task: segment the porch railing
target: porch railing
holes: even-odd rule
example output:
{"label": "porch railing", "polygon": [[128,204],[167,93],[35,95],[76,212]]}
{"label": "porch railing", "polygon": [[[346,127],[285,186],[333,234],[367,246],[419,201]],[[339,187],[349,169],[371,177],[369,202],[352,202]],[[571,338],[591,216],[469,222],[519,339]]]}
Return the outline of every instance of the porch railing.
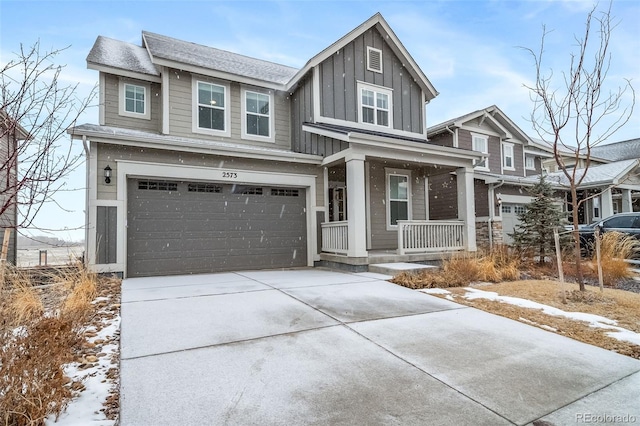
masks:
{"label": "porch railing", "polygon": [[347,254],[348,248],[348,221],[337,221],[335,222],[329,222],[321,223],[322,245],[322,251],[337,254]]}
{"label": "porch railing", "polygon": [[412,253],[420,253],[447,250],[460,250],[464,249],[464,222],[455,220],[449,221],[440,220],[438,221],[398,221],[398,247],[397,254],[402,255]]}

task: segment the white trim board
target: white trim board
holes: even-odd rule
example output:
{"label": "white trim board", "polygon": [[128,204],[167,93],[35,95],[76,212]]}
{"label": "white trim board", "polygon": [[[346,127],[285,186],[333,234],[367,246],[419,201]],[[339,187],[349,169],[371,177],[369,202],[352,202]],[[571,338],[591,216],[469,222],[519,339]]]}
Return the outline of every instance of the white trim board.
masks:
{"label": "white trim board", "polygon": [[117,201],[121,203],[118,209],[118,236],[117,247],[118,259],[122,256],[122,270],[125,277],[127,272],[127,244],[125,232],[126,227],[127,197],[127,183],[129,178],[146,177],[200,181],[269,185],[304,188],[306,195],[307,250],[307,266],[312,266],[317,254],[316,222],[315,213],[317,209],[316,202],[316,182],[317,176],[313,175],[234,169],[214,169],[207,167],[176,165],[157,163],[139,162],[124,160],[116,160],[117,166]]}

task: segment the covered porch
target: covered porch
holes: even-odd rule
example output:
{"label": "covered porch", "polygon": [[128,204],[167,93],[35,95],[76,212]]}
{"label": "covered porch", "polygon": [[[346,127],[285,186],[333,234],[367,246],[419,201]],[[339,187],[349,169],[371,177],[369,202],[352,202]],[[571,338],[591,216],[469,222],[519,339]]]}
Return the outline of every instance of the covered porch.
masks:
{"label": "covered porch", "polygon": [[[368,134],[350,133],[349,148],[327,157],[323,160],[324,173],[325,203],[324,220],[319,220],[319,256],[323,263],[350,265],[363,271],[370,264],[396,262],[424,262],[441,260],[446,254],[462,251],[476,251],[473,164],[482,157],[477,152]],[[453,184],[447,187],[437,177],[446,176]],[[430,180],[431,176],[442,187],[432,190]],[[443,210],[450,212],[450,217],[443,217]]]}

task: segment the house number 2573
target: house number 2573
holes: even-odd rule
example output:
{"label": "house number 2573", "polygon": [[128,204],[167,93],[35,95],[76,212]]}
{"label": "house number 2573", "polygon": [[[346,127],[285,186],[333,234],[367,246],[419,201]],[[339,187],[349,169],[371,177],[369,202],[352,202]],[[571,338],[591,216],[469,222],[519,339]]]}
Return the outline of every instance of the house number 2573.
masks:
{"label": "house number 2573", "polygon": [[229,172],[223,171],[222,173],[222,177],[225,178],[230,178],[234,179],[238,177],[236,172]]}

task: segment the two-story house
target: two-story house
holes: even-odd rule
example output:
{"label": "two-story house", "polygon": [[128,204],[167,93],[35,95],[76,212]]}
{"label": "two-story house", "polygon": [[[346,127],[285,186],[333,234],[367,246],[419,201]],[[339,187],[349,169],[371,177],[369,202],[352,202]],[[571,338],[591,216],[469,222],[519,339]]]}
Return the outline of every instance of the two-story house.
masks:
{"label": "two-story house", "polygon": [[[598,221],[617,213],[625,212],[640,211],[640,139],[633,139],[608,144],[592,146],[588,155],[585,148],[580,152],[572,151],[565,148],[561,149],[560,153],[570,174],[575,171],[576,178],[581,180],[577,188],[579,198],[584,200],[578,210],[578,218],[581,225]],[[569,180],[553,159],[545,162],[545,167],[549,172],[546,177],[559,191],[563,192],[567,207],[567,218],[571,222],[571,196],[569,190]]]}
{"label": "two-story house", "polygon": [[[519,222],[517,216],[532,199],[526,188],[532,185],[536,179],[528,178],[542,173],[544,161],[553,157],[543,146],[533,140],[495,105],[429,127],[427,131],[430,143],[482,152],[486,157],[475,164],[474,173],[475,213],[478,245],[491,246],[504,243],[509,244],[512,240],[509,235]],[[456,216],[456,204],[451,202],[456,193],[456,177],[448,172],[432,177],[429,182],[430,188],[430,219],[442,219]]]}
{"label": "two-story house", "polygon": [[0,246],[4,252],[4,246],[6,242],[6,260],[8,263],[15,264],[17,260],[17,236],[16,227],[18,222],[17,195],[18,157],[18,142],[28,137],[26,130],[3,110],[0,110]]}
{"label": "two-story house", "polygon": [[[337,264],[364,271],[382,255],[400,254],[399,260],[420,260],[447,250],[475,250],[474,187],[474,164],[484,156],[468,147],[435,145],[427,142],[425,105],[438,93],[380,14],[375,15],[297,69],[144,31],[141,46],[99,36],[87,59],[88,67],[99,72],[100,100],[99,125],[85,124],[69,130],[74,138],[82,140],[88,155],[87,180],[87,261],[94,270],[137,276]],[[445,173],[456,174],[455,212],[442,221],[430,220],[430,178]]]}

